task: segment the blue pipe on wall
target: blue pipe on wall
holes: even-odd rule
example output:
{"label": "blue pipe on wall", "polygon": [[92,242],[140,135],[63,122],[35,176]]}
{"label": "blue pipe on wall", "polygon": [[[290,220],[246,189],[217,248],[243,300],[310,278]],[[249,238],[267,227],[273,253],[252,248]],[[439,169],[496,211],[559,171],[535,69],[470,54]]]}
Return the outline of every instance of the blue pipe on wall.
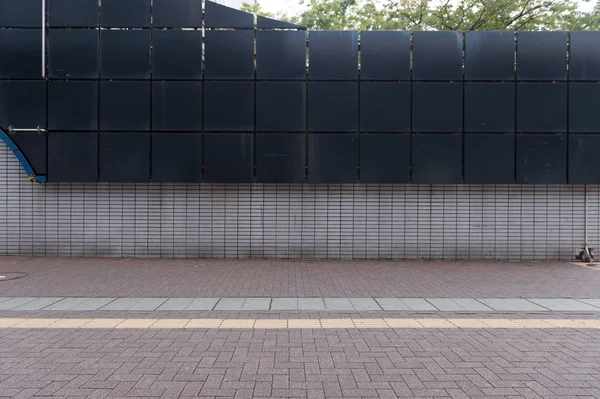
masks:
{"label": "blue pipe on wall", "polygon": [[6,143],[7,145],[15,155],[23,168],[28,175],[30,180],[35,182],[46,183],[46,176],[36,176],[36,175],[32,167],[26,158],[18,147],[8,135],[0,128],[0,139]]}

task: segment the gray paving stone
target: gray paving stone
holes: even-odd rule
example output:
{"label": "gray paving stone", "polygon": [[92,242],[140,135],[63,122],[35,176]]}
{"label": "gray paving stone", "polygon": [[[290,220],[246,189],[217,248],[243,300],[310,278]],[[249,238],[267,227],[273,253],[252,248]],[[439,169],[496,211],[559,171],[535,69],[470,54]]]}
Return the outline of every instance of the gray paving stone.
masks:
{"label": "gray paving stone", "polygon": [[430,303],[424,299],[420,298],[400,298],[411,311],[436,311],[437,309]]}
{"label": "gray paving stone", "polygon": [[245,298],[221,298],[213,310],[218,311],[241,311],[245,301]]}
{"label": "gray paving stone", "polygon": [[74,307],[72,310],[77,311],[95,311],[110,303],[117,298],[92,298]]}
{"label": "gray paving stone", "polygon": [[519,299],[515,298],[509,299],[503,299],[493,298],[489,299],[477,299],[481,302],[496,311],[548,311],[548,309],[524,299]]}
{"label": "gray paving stone", "polygon": [[119,298],[115,300],[102,307],[100,310],[113,311],[123,311],[128,310],[134,305],[140,302],[143,298]]}
{"label": "gray paving stone", "polygon": [[184,310],[191,311],[209,311],[213,309],[218,302],[220,298],[195,298]]}
{"label": "gray paving stone", "polygon": [[379,311],[383,309],[379,305],[374,299],[370,298],[349,298],[350,302],[356,311]]}
{"label": "gray paving stone", "polygon": [[244,303],[242,310],[245,311],[254,311],[269,310],[271,305],[271,298],[247,298]]}
{"label": "gray paving stone", "polygon": [[0,303],[5,301],[11,299],[11,297],[0,297]]}
{"label": "gray paving stone", "polygon": [[0,303],[0,310],[11,310],[15,308],[23,305],[33,301],[38,298],[28,297],[14,297]]}
{"label": "gray paving stone", "polygon": [[158,307],[157,311],[181,311],[185,309],[189,305],[190,305],[194,298],[170,298],[159,307]]}
{"label": "gray paving stone", "polygon": [[376,300],[381,307],[385,311],[408,311],[410,310],[406,304],[402,300],[398,298],[376,298]]}
{"label": "gray paving stone", "polygon": [[578,299],[578,301],[591,305],[599,309],[600,311],[600,299]]}
{"label": "gray paving stone", "polygon": [[355,310],[352,304],[348,298],[325,298],[324,300],[326,311],[348,311]]}
{"label": "gray paving stone", "polygon": [[298,304],[299,310],[304,311],[312,310],[317,311],[322,311],[326,310],[324,302],[322,298],[298,298]]}
{"label": "gray paving stone", "polygon": [[133,311],[154,311],[165,302],[167,301],[167,298],[142,298],[139,302],[131,306],[128,310]]}
{"label": "gray paving stone", "polygon": [[579,301],[572,299],[528,299],[529,301],[546,308],[552,311],[595,311],[600,310],[591,304],[583,303]]}
{"label": "gray paving stone", "polygon": [[298,298],[273,298],[271,302],[271,310],[276,311],[294,311],[299,309]]}
{"label": "gray paving stone", "polygon": [[93,298],[66,298],[43,309],[46,310],[50,310],[54,311],[59,310],[73,310],[77,306]]}
{"label": "gray paving stone", "polygon": [[462,307],[463,307],[465,311],[469,311],[476,312],[483,311],[485,312],[494,310],[482,303],[475,299],[467,298],[453,298],[452,300],[457,304]]}
{"label": "gray paving stone", "polygon": [[41,310],[48,306],[53,304],[59,301],[65,299],[57,297],[58,298],[43,297],[45,298],[38,298],[34,300],[23,305],[17,307],[11,310],[20,311],[32,311]]}
{"label": "gray paving stone", "polygon": [[454,301],[454,300],[446,298],[425,298],[428,302],[440,311],[448,311],[452,312],[459,311],[464,311],[465,309]]}

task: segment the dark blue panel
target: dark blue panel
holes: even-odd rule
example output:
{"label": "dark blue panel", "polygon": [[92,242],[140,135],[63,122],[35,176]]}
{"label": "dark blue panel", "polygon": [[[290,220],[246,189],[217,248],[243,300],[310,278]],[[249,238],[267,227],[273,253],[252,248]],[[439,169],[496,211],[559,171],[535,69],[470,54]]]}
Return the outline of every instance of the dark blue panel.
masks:
{"label": "dark blue panel", "polygon": [[600,51],[597,50],[600,48],[600,31],[579,31],[577,32],[570,32],[570,57],[569,61],[570,75],[570,80],[600,80]]}
{"label": "dark blue panel", "polygon": [[98,57],[98,52],[99,30],[51,30],[49,33],[49,76],[53,78],[97,78],[99,74]]}
{"label": "dark blue panel", "polygon": [[515,80],[515,37],[514,32],[506,31],[469,31],[465,33],[465,79],[470,80]]}
{"label": "dark blue panel", "polygon": [[465,131],[472,132],[514,132],[515,128],[515,83],[465,83]]}
{"label": "dark blue panel", "polygon": [[157,182],[200,182],[202,179],[202,133],[154,133],[152,136],[152,181]]}
{"label": "dark blue panel", "polygon": [[566,184],[567,180],[567,135],[534,134],[522,134],[517,136],[517,184]]}
{"label": "dark blue panel", "polygon": [[517,47],[517,74],[519,80],[566,80],[567,76],[567,32],[518,32],[517,35],[518,42]]}
{"label": "dark blue panel", "polygon": [[462,132],[462,95],[463,89],[461,83],[413,83],[413,131],[418,132]]}
{"label": "dark blue panel", "polygon": [[355,31],[311,31],[309,37],[309,78],[313,80],[358,80],[358,33]]}
{"label": "dark blue panel", "polygon": [[152,11],[154,27],[185,27],[198,28],[202,27],[203,13],[201,1],[193,0],[153,0],[153,6]]}
{"label": "dark blue panel", "polygon": [[153,79],[201,79],[202,75],[202,31],[159,30],[155,30],[152,35],[153,47],[152,53]]}
{"label": "dark blue panel", "polygon": [[360,134],[360,183],[386,184],[406,184],[410,182],[410,135],[406,134]]}
{"label": "dark blue panel", "polygon": [[100,82],[100,130],[135,131],[145,131],[150,129],[150,82],[141,82],[113,81],[113,82]]}
{"label": "dark blue panel", "polygon": [[360,92],[360,130],[363,132],[401,132],[410,131],[410,108],[411,104],[410,83],[372,83],[362,82]]}
{"label": "dark blue panel", "polygon": [[103,78],[120,78],[139,79],[150,78],[150,32],[139,30],[103,30],[101,34],[101,74]]}
{"label": "dark blue panel", "polygon": [[205,130],[210,131],[253,131],[254,119],[254,84],[251,82],[205,82],[205,102],[204,106],[205,124]]}
{"label": "dark blue panel", "polygon": [[54,81],[49,83],[48,103],[48,121],[50,130],[98,130],[98,82],[92,81]]}
{"label": "dark blue panel", "polygon": [[256,71],[258,79],[275,79],[282,80],[286,79],[297,80],[306,80],[306,32],[295,31],[256,31],[257,62]]}
{"label": "dark blue panel", "polygon": [[150,0],[102,0],[100,22],[103,27],[150,27]]}
{"label": "dark blue panel", "polygon": [[42,2],[39,0],[0,0],[0,27],[34,27],[38,28],[42,26],[42,13],[41,8]]}
{"label": "dark blue panel", "polygon": [[361,79],[366,80],[410,80],[410,33],[399,31],[363,31],[361,34]]}
{"label": "dark blue panel", "polygon": [[600,162],[598,162],[598,154],[600,154],[600,135],[589,135],[571,134],[569,137],[569,166],[568,170],[569,177],[568,182],[571,184],[600,184]]}
{"label": "dark blue panel", "polygon": [[358,130],[358,83],[309,83],[309,90],[308,121],[308,131],[333,132],[343,131],[350,132]]}
{"label": "dark blue panel", "polygon": [[239,183],[245,183],[253,181],[253,134],[249,133],[206,133],[204,138],[205,154],[205,172],[204,179],[206,182]]}
{"label": "dark blue panel", "polygon": [[355,183],[358,179],[358,134],[308,134],[308,183]]}
{"label": "dark blue panel", "polygon": [[0,32],[0,63],[0,78],[42,78],[42,35],[41,30],[1,29]]}
{"label": "dark blue panel", "polygon": [[488,134],[484,135],[472,134],[466,134],[464,140],[464,175],[465,183],[470,184],[511,184],[515,182],[515,138],[514,134]]}
{"label": "dark blue panel", "polygon": [[49,26],[54,27],[93,27],[98,26],[98,22],[99,4],[98,0],[48,0],[49,8]]}
{"label": "dark blue panel", "polygon": [[287,22],[277,20],[261,16],[257,16],[257,28],[276,29],[299,29],[306,30],[306,27],[294,24]]}
{"label": "dark blue panel", "polygon": [[28,132],[19,132],[11,136],[11,139],[16,143],[20,150],[32,167],[36,175],[46,175],[47,157],[46,147],[47,140],[46,133]]}
{"label": "dark blue panel", "polygon": [[306,150],[306,136],[303,134],[258,134],[256,137],[256,156],[257,182],[268,183],[301,183],[305,182]]}
{"label": "dark blue panel", "polygon": [[462,134],[412,134],[412,184],[457,184],[462,182]]}
{"label": "dark blue panel", "polygon": [[567,132],[567,85],[562,83],[519,83],[517,87],[517,131],[530,133],[541,132]]}
{"label": "dark blue panel", "polygon": [[50,182],[96,182],[98,178],[98,133],[60,133],[50,132],[48,135],[48,175],[47,180]]}
{"label": "dark blue panel", "polygon": [[306,121],[306,86],[304,82],[258,82],[256,88],[256,122],[258,131],[273,131],[286,132],[305,131]]}
{"label": "dark blue panel", "polygon": [[250,13],[245,12],[219,4],[209,0],[206,1],[205,20],[205,27],[210,28],[254,28],[254,15]]}
{"label": "dark blue panel", "polygon": [[209,31],[205,32],[205,79],[253,79],[254,75],[254,32],[249,30],[243,31]]}
{"label": "dark blue panel", "polygon": [[596,83],[574,83],[570,85],[569,96],[569,132],[600,133],[600,110],[598,106],[600,102],[600,84]]}
{"label": "dark blue panel", "polygon": [[7,132],[10,125],[17,128],[35,128],[39,127],[46,128],[46,83],[42,81],[0,81],[0,128]]}
{"label": "dark blue panel", "polygon": [[462,79],[462,58],[463,46],[461,33],[450,31],[422,31],[413,33],[413,80],[458,80]]}
{"label": "dark blue panel", "polygon": [[164,130],[179,131],[202,131],[202,105],[203,101],[202,82],[153,82],[152,103],[152,128],[156,131]]}
{"label": "dark blue panel", "polygon": [[100,133],[99,142],[99,181],[104,182],[145,182],[149,181],[150,167],[150,133]]}
{"label": "dark blue panel", "polygon": [[150,133],[100,133],[100,153],[99,176],[98,181],[107,182],[122,182],[131,183],[140,182],[142,183],[150,180]]}

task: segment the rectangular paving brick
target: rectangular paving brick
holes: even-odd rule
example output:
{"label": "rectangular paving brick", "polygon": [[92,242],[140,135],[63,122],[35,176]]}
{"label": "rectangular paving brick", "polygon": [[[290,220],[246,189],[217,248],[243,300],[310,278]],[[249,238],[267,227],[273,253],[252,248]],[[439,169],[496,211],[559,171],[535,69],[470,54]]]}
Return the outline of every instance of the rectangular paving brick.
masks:
{"label": "rectangular paving brick", "polygon": [[221,298],[213,310],[217,311],[241,311],[245,301],[245,298]]}
{"label": "rectangular paving brick", "polygon": [[260,311],[264,310],[265,311],[270,309],[271,303],[271,298],[247,298],[244,302],[242,309],[244,311]]}
{"label": "rectangular paving brick", "polygon": [[45,310],[57,311],[62,310],[70,310],[92,298],[66,298],[49,306],[44,309]]}
{"label": "rectangular paving brick", "polygon": [[92,298],[74,307],[72,310],[77,311],[93,311],[98,310],[104,306],[115,300],[115,298]]}
{"label": "rectangular paving brick", "polygon": [[579,301],[593,306],[600,309],[600,299],[579,299]]}
{"label": "rectangular paving brick", "polygon": [[11,297],[0,297],[0,303],[5,301],[11,299]]}
{"label": "rectangular paving brick", "polygon": [[56,297],[58,298],[38,298],[32,301],[12,309],[16,311],[32,311],[41,310],[48,306],[49,306],[65,298]]}
{"label": "rectangular paving brick", "polygon": [[524,299],[501,299],[487,298],[485,299],[477,299],[481,302],[494,310],[499,311],[548,311],[548,309]]}
{"label": "rectangular paving brick", "polygon": [[388,311],[410,311],[409,307],[399,298],[376,298],[376,300],[383,310]]}
{"label": "rectangular paving brick", "polygon": [[349,298],[350,303],[351,303],[355,310],[360,311],[377,311],[383,309],[379,305],[374,299],[370,298]]}
{"label": "rectangular paving brick", "polygon": [[529,301],[553,311],[595,311],[600,310],[592,305],[575,300],[571,299],[565,299],[559,298],[557,299],[529,299]]}
{"label": "rectangular paving brick", "polygon": [[210,311],[215,307],[219,300],[219,298],[197,298],[192,300],[192,302],[184,309],[187,311]]}
{"label": "rectangular paving brick", "polygon": [[170,298],[156,309],[159,311],[181,311],[185,309],[193,300],[193,298]]}
{"label": "rectangular paving brick", "polygon": [[436,308],[432,304],[421,298],[400,298],[410,310],[415,311],[436,311]]}
{"label": "rectangular paving brick", "polygon": [[438,310],[441,311],[464,311],[464,308],[451,299],[443,298],[426,298],[426,300]]}
{"label": "rectangular paving brick", "polygon": [[138,302],[130,307],[128,310],[133,311],[154,311],[165,302],[166,302],[167,298],[143,298]]}
{"label": "rectangular paving brick", "polygon": [[276,311],[295,311],[299,309],[298,298],[273,298],[271,302],[271,310]]}
{"label": "rectangular paving brick", "polygon": [[27,297],[19,297],[15,298],[11,298],[7,300],[0,303],[0,310],[10,310],[28,303],[33,301],[37,298]]}
{"label": "rectangular paving brick", "polygon": [[298,304],[299,310],[308,311],[325,311],[325,304],[322,298],[298,298]]}
{"label": "rectangular paving brick", "polygon": [[325,307],[327,311],[351,311],[355,309],[349,299],[345,298],[324,298]]}
{"label": "rectangular paving brick", "polygon": [[104,306],[99,310],[114,311],[124,311],[129,309],[136,304],[140,302],[143,298],[118,298]]}
{"label": "rectangular paving brick", "polygon": [[484,312],[488,311],[492,311],[492,309],[479,301],[475,299],[465,298],[453,298],[452,300],[457,304],[462,307],[463,307],[465,311],[474,312],[478,312],[482,311]]}

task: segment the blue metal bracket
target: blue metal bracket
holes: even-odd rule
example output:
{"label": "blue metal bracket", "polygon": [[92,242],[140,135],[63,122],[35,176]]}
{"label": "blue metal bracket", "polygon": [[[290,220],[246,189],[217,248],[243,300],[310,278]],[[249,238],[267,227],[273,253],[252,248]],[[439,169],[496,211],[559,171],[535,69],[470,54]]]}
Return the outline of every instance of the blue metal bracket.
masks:
{"label": "blue metal bracket", "polygon": [[0,128],[0,140],[4,141],[11,150],[15,155],[28,176],[30,181],[35,182],[46,183],[46,176],[37,176],[34,171],[32,167],[24,155],[18,147],[8,135]]}

